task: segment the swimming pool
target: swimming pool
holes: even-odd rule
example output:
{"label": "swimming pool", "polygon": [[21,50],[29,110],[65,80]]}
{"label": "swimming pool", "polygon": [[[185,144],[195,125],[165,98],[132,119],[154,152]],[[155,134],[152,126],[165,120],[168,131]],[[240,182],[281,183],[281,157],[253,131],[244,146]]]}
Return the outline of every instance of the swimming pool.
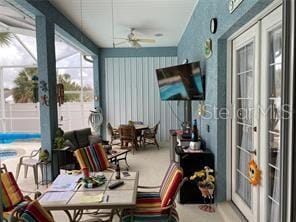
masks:
{"label": "swimming pool", "polygon": [[3,160],[8,158],[17,156],[17,151],[13,150],[0,150],[0,159]]}
{"label": "swimming pool", "polygon": [[11,143],[17,140],[25,140],[40,139],[40,133],[0,133],[0,144],[6,144]]}

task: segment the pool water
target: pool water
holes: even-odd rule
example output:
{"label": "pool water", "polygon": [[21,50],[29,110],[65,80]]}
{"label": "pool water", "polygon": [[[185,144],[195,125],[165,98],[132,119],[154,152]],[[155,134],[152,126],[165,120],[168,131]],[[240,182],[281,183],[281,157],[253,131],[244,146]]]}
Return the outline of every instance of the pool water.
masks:
{"label": "pool water", "polygon": [[39,133],[0,133],[0,144],[6,144],[11,143],[17,140],[25,140],[40,139],[40,137],[41,137]]}
{"label": "pool water", "polygon": [[1,160],[16,156],[17,154],[18,153],[14,150],[0,150],[0,158]]}

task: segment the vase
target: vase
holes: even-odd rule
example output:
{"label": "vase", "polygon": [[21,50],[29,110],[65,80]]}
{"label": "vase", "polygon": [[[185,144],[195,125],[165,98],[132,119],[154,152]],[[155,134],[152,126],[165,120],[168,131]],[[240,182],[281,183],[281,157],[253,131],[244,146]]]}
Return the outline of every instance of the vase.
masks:
{"label": "vase", "polygon": [[200,187],[199,185],[199,189],[201,192],[203,197],[206,198],[209,196],[209,189],[208,188]]}

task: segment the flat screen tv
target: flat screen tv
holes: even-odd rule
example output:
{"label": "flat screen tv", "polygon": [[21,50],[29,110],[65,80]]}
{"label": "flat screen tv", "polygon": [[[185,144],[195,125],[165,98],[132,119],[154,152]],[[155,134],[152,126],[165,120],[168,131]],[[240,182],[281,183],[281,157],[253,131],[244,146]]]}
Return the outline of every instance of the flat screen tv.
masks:
{"label": "flat screen tv", "polygon": [[175,66],[165,68],[161,68],[156,70],[157,77],[160,93],[161,100],[205,100],[205,77],[202,75],[199,61],[191,63]]}

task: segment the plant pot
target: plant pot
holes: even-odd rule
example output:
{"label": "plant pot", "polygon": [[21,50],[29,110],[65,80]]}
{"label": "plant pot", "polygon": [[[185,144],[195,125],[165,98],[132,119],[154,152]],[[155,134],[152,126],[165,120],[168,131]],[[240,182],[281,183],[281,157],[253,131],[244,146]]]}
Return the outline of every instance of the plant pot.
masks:
{"label": "plant pot", "polygon": [[208,188],[200,187],[199,185],[199,189],[201,192],[203,197],[206,198],[210,195],[209,190]]}

